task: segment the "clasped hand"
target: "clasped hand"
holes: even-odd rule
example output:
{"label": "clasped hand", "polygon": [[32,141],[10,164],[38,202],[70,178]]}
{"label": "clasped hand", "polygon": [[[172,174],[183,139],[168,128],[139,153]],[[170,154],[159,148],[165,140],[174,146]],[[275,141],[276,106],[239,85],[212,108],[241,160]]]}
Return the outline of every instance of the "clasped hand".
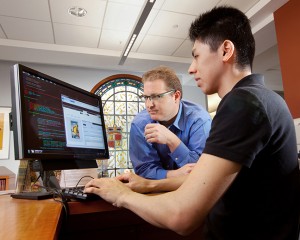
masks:
{"label": "clasped hand", "polygon": [[161,144],[168,144],[169,139],[171,138],[171,134],[174,135],[169,129],[164,126],[160,124],[155,123],[151,123],[146,125],[144,134],[147,141],[148,142],[152,143],[153,142]]}

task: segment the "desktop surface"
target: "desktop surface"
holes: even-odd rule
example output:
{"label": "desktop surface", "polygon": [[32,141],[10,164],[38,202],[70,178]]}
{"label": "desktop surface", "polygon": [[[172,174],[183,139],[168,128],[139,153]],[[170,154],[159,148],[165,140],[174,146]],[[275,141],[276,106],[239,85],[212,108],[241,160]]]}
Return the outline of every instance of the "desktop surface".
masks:
{"label": "desktop surface", "polygon": [[8,239],[12,240],[23,239],[58,239],[59,230],[62,213],[62,205],[58,203],[51,199],[38,201],[34,200],[17,199],[13,199],[10,195],[0,195],[0,224],[1,228],[0,235],[0,239]]}
{"label": "desktop surface", "polygon": [[0,224],[1,228],[0,235],[0,239],[18,240],[21,239],[59,239],[66,240],[70,239],[74,240],[79,239],[100,239],[119,240],[125,237],[132,239],[150,240],[154,239],[158,240],[162,239],[183,240],[181,239],[189,240],[198,239],[201,235],[201,229],[197,230],[189,236],[183,237],[169,230],[157,228],[148,223],[132,212],[126,209],[115,207],[102,199],[93,201],[72,201],[68,202],[69,215],[65,219],[63,205],[51,199],[43,200],[37,200],[15,199],[8,195],[0,195]]}

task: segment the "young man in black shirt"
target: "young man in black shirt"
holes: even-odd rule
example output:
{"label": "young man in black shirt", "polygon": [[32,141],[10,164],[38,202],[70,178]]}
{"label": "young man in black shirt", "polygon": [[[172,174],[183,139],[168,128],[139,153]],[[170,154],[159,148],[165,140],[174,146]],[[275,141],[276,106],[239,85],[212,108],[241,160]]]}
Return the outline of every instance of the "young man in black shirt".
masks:
{"label": "young man in black shirt", "polygon": [[[203,229],[203,239],[234,239],[245,240],[298,239],[299,201],[299,168],[297,159],[296,136],[292,117],[283,99],[278,95],[264,86],[263,76],[251,73],[255,49],[255,44],[248,18],[240,11],[234,8],[221,6],[201,15],[192,24],[190,30],[190,39],[195,43],[192,50],[193,60],[188,72],[194,75],[197,85],[206,94],[217,93],[222,98],[212,123],[211,131],[200,159],[190,174],[186,177],[154,181],[143,179],[133,174],[126,174],[114,179],[104,179],[92,180],[86,187],[86,191],[95,193],[116,206],[129,209],[156,226],[171,229],[182,235],[189,234],[201,225]],[[163,190],[175,190],[154,196],[148,196],[139,193]],[[127,181],[126,185],[120,181]]]}

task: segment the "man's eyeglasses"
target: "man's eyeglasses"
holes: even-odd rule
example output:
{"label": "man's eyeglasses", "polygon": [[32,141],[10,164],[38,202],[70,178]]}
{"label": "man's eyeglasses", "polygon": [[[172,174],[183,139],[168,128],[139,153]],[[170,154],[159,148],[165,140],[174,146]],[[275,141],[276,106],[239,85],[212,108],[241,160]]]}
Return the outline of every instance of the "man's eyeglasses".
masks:
{"label": "man's eyeglasses", "polygon": [[160,100],[163,97],[171,93],[177,92],[175,91],[177,90],[173,89],[171,90],[170,90],[166,92],[159,94],[149,96],[145,95],[143,95],[139,96],[141,100],[146,102],[148,100],[152,101],[151,102]]}

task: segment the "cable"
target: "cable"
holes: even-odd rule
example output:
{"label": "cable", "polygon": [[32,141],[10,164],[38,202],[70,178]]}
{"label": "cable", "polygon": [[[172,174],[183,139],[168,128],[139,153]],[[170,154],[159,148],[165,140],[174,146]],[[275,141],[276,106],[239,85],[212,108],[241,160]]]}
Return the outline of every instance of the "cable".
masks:
{"label": "cable", "polygon": [[88,178],[86,177],[93,179],[95,178],[91,176],[84,176],[80,178],[75,187],[77,188],[80,182],[83,178]]}

